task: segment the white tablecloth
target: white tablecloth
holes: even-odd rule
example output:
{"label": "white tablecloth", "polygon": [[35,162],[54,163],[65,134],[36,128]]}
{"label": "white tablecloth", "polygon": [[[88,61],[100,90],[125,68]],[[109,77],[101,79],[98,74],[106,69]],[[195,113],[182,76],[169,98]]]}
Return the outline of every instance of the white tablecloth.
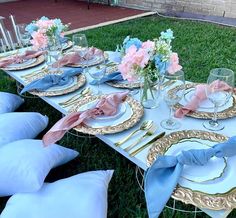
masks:
{"label": "white tablecloth", "polygon": [[[137,154],[135,157],[130,157],[127,152],[122,149],[128,146],[126,144],[120,147],[114,146],[114,143],[123,138],[131,132],[136,129],[140,126],[141,122],[139,124],[128,130],[120,133],[109,135],[98,135],[97,137],[99,138],[112,148],[120,153],[138,166],[145,170],[147,169],[146,160],[147,155],[150,147]],[[169,133],[172,132],[164,129],[160,126],[160,122],[164,119],[168,117],[169,110],[167,106],[163,100],[160,100],[159,108],[153,109],[146,109],[143,117],[141,121],[148,120],[153,120],[158,126],[157,134],[163,132]],[[66,100],[75,95],[79,90],[73,93],[61,96],[53,97],[40,97],[45,101],[53,107],[65,115],[68,112],[69,108],[65,108],[61,107],[58,103]],[[205,130],[202,124],[203,120],[199,119],[195,119],[188,117],[184,117],[186,118],[181,119],[181,128],[178,130]],[[227,136],[232,136],[236,134],[236,125],[235,127],[236,120],[236,116],[235,118],[227,119],[220,122],[224,122],[225,128],[221,131],[218,132]],[[28,74],[35,70],[42,68],[43,64],[34,68],[20,71],[7,71],[6,73],[22,84],[23,84],[24,86],[25,82],[21,76]],[[206,213],[212,217],[222,218],[226,217],[232,211],[215,211],[203,209],[202,210]],[[102,84],[101,87],[103,94],[121,91],[121,89],[114,88],[109,86],[105,84]],[[89,82],[93,79],[87,75],[88,82],[87,82],[86,86],[89,86]],[[139,100],[140,96],[138,94],[133,97]],[[135,141],[135,137],[128,141],[131,143]]]}

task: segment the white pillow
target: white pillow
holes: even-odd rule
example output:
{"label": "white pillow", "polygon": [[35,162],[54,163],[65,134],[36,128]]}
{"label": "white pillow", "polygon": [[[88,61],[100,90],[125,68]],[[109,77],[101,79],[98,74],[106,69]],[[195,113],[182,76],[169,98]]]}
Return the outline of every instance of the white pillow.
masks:
{"label": "white pillow", "polygon": [[9,199],[6,206],[1,215],[1,218],[107,218],[107,192],[108,184],[113,174],[113,170],[108,170],[106,171],[93,171],[76,175],[65,179],[59,180],[53,183],[45,183],[39,191],[34,193],[16,194]]}
{"label": "white pillow", "polygon": [[48,124],[48,117],[44,116],[39,113],[31,112],[11,112],[13,113],[8,113],[0,114],[0,147],[5,144],[18,140],[23,139],[32,139],[36,137],[41,131],[45,129]]}
{"label": "white pillow", "polygon": [[3,113],[11,112],[16,110],[23,102],[24,104],[24,99],[23,99],[20,97],[14,94],[9,93],[5,92],[0,92],[0,114]]}
{"label": "white pillow", "polygon": [[45,178],[51,169],[55,167],[63,164],[75,158],[78,154],[78,152],[55,144],[45,147],[44,146],[41,140],[26,139],[13,142],[5,145],[0,148],[0,196],[6,196],[21,192],[33,192],[39,190],[42,186]]}

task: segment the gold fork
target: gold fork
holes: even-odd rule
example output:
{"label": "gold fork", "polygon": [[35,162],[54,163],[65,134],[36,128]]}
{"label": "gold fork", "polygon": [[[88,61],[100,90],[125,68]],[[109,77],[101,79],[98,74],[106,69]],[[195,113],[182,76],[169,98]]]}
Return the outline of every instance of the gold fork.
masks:
{"label": "gold fork", "polygon": [[35,75],[35,73],[42,71],[43,71],[43,72],[47,70],[47,66],[44,66],[44,67],[38,70],[34,71],[31,73],[24,75],[20,76],[23,78],[28,79]]}
{"label": "gold fork", "polygon": [[127,152],[134,148],[136,146],[143,140],[147,137],[152,136],[155,132],[157,130],[157,126],[155,125],[153,125],[144,135],[140,137],[137,141],[126,148],[124,150]]}

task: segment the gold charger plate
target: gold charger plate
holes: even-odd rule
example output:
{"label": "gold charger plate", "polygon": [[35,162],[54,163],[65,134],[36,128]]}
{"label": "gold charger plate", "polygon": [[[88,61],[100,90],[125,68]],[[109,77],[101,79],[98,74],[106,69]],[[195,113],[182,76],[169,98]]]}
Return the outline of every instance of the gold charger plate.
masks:
{"label": "gold charger plate", "polygon": [[[44,91],[30,91],[31,94],[36,95],[41,97],[44,96],[55,96],[64,95],[75,91],[80,88],[86,83],[86,79],[85,75],[81,74],[80,74],[76,76],[76,82],[71,86],[66,87],[61,89]],[[29,83],[33,81],[34,80],[39,79],[48,74],[47,72],[43,72],[45,73],[40,73],[35,76],[29,80]]]}
{"label": "gold charger plate", "polygon": [[[233,99],[233,103],[231,106],[224,110],[218,112],[217,115],[217,119],[225,119],[230,118],[236,116],[236,98],[235,93],[232,97]],[[187,116],[200,119],[212,119],[214,113],[212,112],[200,111],[197,111],[186,114],[186,116]],[[199,84],[193,83],[191,84],[189,84],[185,85],[186,89],[194,88],[194,87]],[[177,103],[174,107],[175,110],[182,108],[184,105]],[[178,91],[178,86],[174,88],[169,90],[170,93]]]}
{"label": "gold charger plate", "polygon": [[44,62],[45,58],[44,59],[44,55],[40,55],[40,56],[36,58],[36,61],[28,65],[26,65],[15,67],[7,67],[3,68],[3,70],[14,71],[18,70],[22,70],[34,67]]}
{"label": "gold charger plate", "polygon": [[[98,134],[111,134],[120,132],[130,128],[139,122],[144,113],[144,110],[141,104],[130,96],[127,96],[125,102],[128,103],[132,110],[132,114],[130,118],[114,126],[106,126],[95,128],[88,126],[84,125],[80,125],[74,128],[76,131],[81,132],[87,134],[95,135]],[[83,99],[76,103],[76,105],[70,109],[70,112],[74,112],[78,111],[80,107],[91,102],[101,99],[102,97],[106,97],[108,95],[101,95],[99,96],[89,96]]]}
{"label": "gold charger plate", "polygon": [[[212,194],[206,193],[199,191],[193,190],[189,188],[182,187],[178,185],[172,194],[172,197],[177,200],[179,200],[187,204],[191,204],[201,208],[205,208],[213,210],[227,210],[231,209],[236,208],[236,188],[234,188],[225,193],[220,193]],[[147,166],[151,166],[156,159],[158,155],[163,155],[169,147],[177,142],[182,139],[186,139],[199,138],[204,140],[208,140],[214,142],[222,142],[227,140],[228,138],[225,136],[217,133],[197,130],[188,130],[182,131],[174,132],[160,139],[154,143],[152,147],[149,151],[147,158]],[[209,187],[210,189],[210,184]]]}

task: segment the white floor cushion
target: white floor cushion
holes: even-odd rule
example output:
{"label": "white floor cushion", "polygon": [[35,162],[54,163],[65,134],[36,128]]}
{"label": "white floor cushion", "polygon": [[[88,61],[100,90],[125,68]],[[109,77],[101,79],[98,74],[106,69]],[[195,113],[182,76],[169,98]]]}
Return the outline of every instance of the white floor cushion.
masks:
{"label": "white floor cushion", "polygon": [[24,99],[14,94],[9,93],[5,92],[0,92],[0,114],[3,113],[11,112],[16,110],[20,105],[24,103]]}
{"label": "white floor cushion", "polygon": [[34,192],[39,190],[42,186],[44,182],[45,178],[51,169],[55,167],[63,164],[75,158],[78,154],[78,152],[55,144],[45,147],[43,145],[42,140],[25,139],[10,143],[0,147],[0,196],[5,196],[12,195],[16,193],[25,192]]}
{"label": "white floor cushion", "polygon": [[18,140],[23,139],[32,139],[36,137],[41,131],[45,129],[48,124],[48,117],[44,116],[39,113],[31,112],[11,112],[13,113],[8,113],[0,114],[0,147],[5,144]]}
{"label": "white floor cushion", "polygon": [[42,188],[42,189],[35,193],[17,194],[11,197],[8,201],[6,206],[1,215],[1,218],[107,218],[107,191],[108,185],[113,173],[113,170],[108,170],[106,171],[93,171],[80,174],[51,183],[45,183]]}

